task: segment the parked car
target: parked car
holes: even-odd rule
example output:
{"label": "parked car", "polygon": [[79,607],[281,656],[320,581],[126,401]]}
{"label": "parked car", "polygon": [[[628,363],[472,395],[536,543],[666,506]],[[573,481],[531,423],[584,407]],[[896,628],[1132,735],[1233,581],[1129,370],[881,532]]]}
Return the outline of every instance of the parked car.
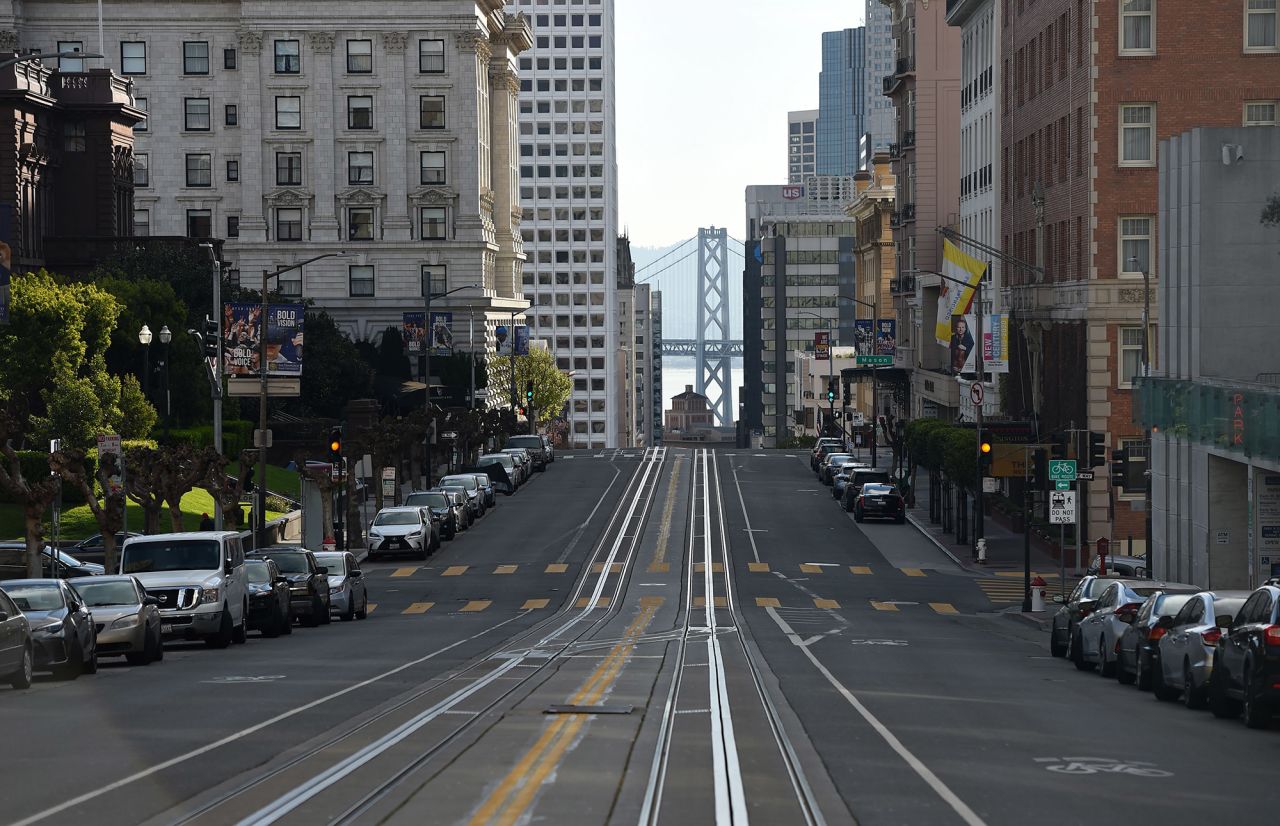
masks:
{"label": "parked car", "polygon": [[34,670],[52,671],[58,679],[74,679],[83,674],[97,673],[96,633],[92,614],[65,579],[40,579],[13,580],[6,583],[5,590],[8,596],[29,621],[35,654]]}
{"label": "parked car", "polygon": [[893,485],[873,482],[862,485],[853,502],[854,521],[861,522],[868,518],[891,519],[898,524],[905,524],[905,500]]}
{"label": "parked car", "polygon": [[368,531],[368,558],[373,561],[388,554],[411,554],[424,561],[430,553],[439,547],[439,533],[437,525],[429,516],[424,517],[421,507],[416,506],[385,507],[376,515]]}
{"label": "parked car", "polygon": [[504,448],[501,452],[513,456],[516,460],[518,465],[521,469],[522,477],[522,483],[529,480],[532,476],[534,468],[532,455],[526,448]]}
{"label": "parked car", "polygon": [[517,465],[515,459],[507,454],[486,454],[480,456],[477,461],[477,467],[484,469],[486,465],[497,464],[502,466],[506,476],[506,480],[494,479],[495,488],[508,496],[514,494],[517,486]]}
{"label": "parked car", "polygon": [[532,459],[534,469],[540,472],[545,471],[550,460],[547,453],[547,447],[540,435],[516,435],[508,438],[505,448],[522,448],[528,450]]}
{"label": "parked car", "polygon": [[164,653],[158,600],[148,595],[135,577],[123,575],[77,579],[71,586],[92,613],[96,635],[96,649],[99,656],[122,655],[131,666],[144,666],[163,659]]}
{"label": "parked car", "polygon": [[547,458],[547,463],[553,463],[555,460],[554,446],[550,436],[544,434],[539,437],[542,439],[544,452]]}
{"label": "parked car", "polygon": [[835,472],[844,464],[856,461],[851,453],[832,453],[827,455],[819,466],[818,473],[818,479],[825,485],[831,485]]}
{"label": "parked car", "polygon": [[233,643],[240,644],[246,641],[248,605],[247,579],[244,567],[245,557],[239,533],[224,531],[159,534],[128,539],[121,552],[119,573],[134,575],[150,595],[158,599],[163,637],[204,641],[209,647],[224,648]]}
{"label": "parked car", "polygon": [[[68,550],[76,558],[83,562],[94,563],[101,565],[105,564],[105,548],[103,544],[103,536],[100,532],[77,543]],[[137,532],[118,532],[115,536],[117,554],[127,539],[143,535]]]}
{"label": "parked car", "polygon": [[482,493],[482,497],[486,508],[492,508],[496,506],[496,490],[493,481],[487,473],[472,473],[471,475],[475,477]]}
{"label": "parked car", "polygon": [[1117,679],[1124,684],[1135,683],[1140,690],[1150,690],[1153,670],[1153,665],[1159,660],[1158,643],[1167,630],[1157,624],[1162,616],[1174,616],[1197,591],[1173,593],[1157,590],[1145,600],[1134,618],[1121,635],[1117,649],[1116,672]]}
{"label": "parked car", "polygon": [[1213,667],[1213,657],[1222,633],[1218,623],[1237,615],[1251,592],[1245,591],[1204,591],[1195,595],[1172,617],[1161,618],[1157,624],[1167,630],[1159,641],[1159,663],[1153,674],[1152,690],[1158,700],[1175,700],[1181,695],[1187,708],[1200,708],[1206,706],[1209,675]]}
{"label": "parked car", "polygon": [[452,540],[460,528],[463,517],[461,512],[465,510],[465,506],[460,506],[453,497],[441,490],[415,491],[405,498],[405,506],[428,508],[439,527],[439,534],[442,539]]}
{"label": "parked car", "polygon": [[247,559],[270,559],[275,562],[282,577],[289,581],[290,604],[293,615],[309,628],[331,622],[329,587],[325,569],[317,562],[315,554],[309,550],[294,546],[274,546],[253,552]]}
{"label": "parked car", "polygon": [[292,633],[293,616],[291,606],[290,581],[282,575],[275,561],[269,558],[258,559],[248,558],[245,563],[249,601],[248,628],[259,632],[265,637],[275,637]]}
{"label": "parked car", "polygon": [[478,482],[472,474],[455,474],[442,477],[438,486],[446,489],[452,486],[461,488],[466,496],[474,517],[478,518],[483,516],[487,509],[482,491]]}
{"label": "parked car", "polygon": [[811,469],[816,472],[828,453],[846,452],[846,446],[843,438],[827,437],[821,437],[815,445],[811,459]]}
{"label": "parked car", "polygon": [[854,472],[861,469],[869,469],[869,465],[855,461],[846,463],[840,467],[838,471],[833,477],[832,490],[832,497],[838,501],[842,501],[845,489]]}
{"label": "parked car", "polygon": [[1215,652],[1208,696],[1211,711],[1218,717],[1243,716],[1244,723],[1251,728],[1265,728],[1280,705],[1280,586],[1267,584],[1254,591],[1228,624],[1219,619],[1220,626],[1225,624]]}
{"label": "parked car", "polygon": [[892,486],[892,480],[888,471],[873,469],[859,466],[851,471],[841,498],[841,506],[848,512],[854,511],[857,497],[864,486],[871,483]]}
{"label": "parked car", "polygon": [[331,610],[344,621],[351,621],[354,617],[363,620],[367,617],[368,603],[367,584],[355,556],[348,552],[321,552],[316,554],[318,562],[327,569],[327,575],[330,592]]}
{"label": "parked car", "polygon": [[1078,623],[1080,644],[1073,649],[1073,661],[1079,670],[1091,670],[1096,667],[1104,678],[1114,676],[1118,659],[1120,638],[1135,620],[1147,597],[1157,592],[1166,593],[1195,594],[1199,589],[1194,586],[1178,583],[1156,582],[1144,579],[1116,579],[1106,585],[1089,614]]}
{"label": "parked car", "polygon": [[[1147,561],[1145,557],[1136,557],[1120,555],[1113,556],[1109,554],[1106,558],[1106,570],[1108,574],[1115,574],[1127,578],[1145,578],[1149,577]],[[1095,556],[1090,563],[1086,571],[1087,574],[1098,574],[1101,569],[1099,557]]]}
{"label": "parked car", "polygon": [[5,592],[0,589],[0,681],[7,681],[14,689],[27,689],[31,684],[33,677],[35,658],[34,643],[29,620]]}
{"label": "parked car", "polygon": [[459,530],[468,530],[474,522],[473,512],[464,493],[456,488],[433,488],[434,491],[444,493],[451,501],[458,511],[460,519],[459,524]]}
{"label": "parked car", "polygon": [[[105,573],[103,566],[82,561],[63,551],[59,551],[47,545],[41,549],[41,575],[45,578],[58,578],[65,579],[101,575]],[[27,562],[27,551],[25,543],[19,542],[0,543],[0,580],[23,578],[28,577]]]}
{"label": "parked car", "polygon": [[1065,600],[1054,594],[1053,601],[1061,604],[1061,608],[1055,613],[1051,621],[1050,644],[1051,654],[1056,657],[1067,657],[1076,635],[1076,627],[1079,621],[1090,613],[1097,598],[1102,592],[1110,579],[1093,576],[1084,576]]}

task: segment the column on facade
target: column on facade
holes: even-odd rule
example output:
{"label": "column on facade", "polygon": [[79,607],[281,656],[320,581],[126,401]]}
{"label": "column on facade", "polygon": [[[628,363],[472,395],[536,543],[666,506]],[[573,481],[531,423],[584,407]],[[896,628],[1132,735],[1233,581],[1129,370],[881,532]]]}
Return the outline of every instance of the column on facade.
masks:
{"label": "column on facade", "polygon": [[490,92],[489,99],[491,132],[490,139],[493,203],[492,207],[495,236],[498,248],[494,287],[500,297],[523,298],[522,269],[522,240],[519,234],[518,174],[516,152],[519,83],[515,73],[510,70],[505,52],[490,64]]}
{"label": "column on facade", "polygon": [[[416,159],[409,158],[407,144],[406,99],[407,101],[405,55],[408,38],[406,32],[383,32],[382,43],[386,58],[388,79],[384,87],[386,93],[383,104],[382,127],[385,137],[386,154],[383,162],[385,168],[391,170],[416,168]],[[386,193],[386,212],[383,222],[383,238],[393,241],[409,241],[412,236],[412,220],[408,212],[408,177],[404,174],[389,174],[382,177]]]}
{"label": "column on facade", "polygon": [[[310,176],[314,183],[314,201],[310,224],[310,236],[313,241],[326,241],[335,242],[340,240],[340,225],[335,212],[335,161],[336,145],[328,140],[318,140],[313,143],[314,175]],[[313,57],[314,93],[311,100],[314,111],[315,136],[337,134],[338,124],[334,117],[333,64],[334,32],[314,31],[307,34]]]}
{"label": "column on facade", "polygon": [[241,99],[242,127],[239,131],[241,142],[241,188],[243,193],[239,229],[241,243],[265,243],[267,239],[267,223],[264,217],[264,203],[263,192],[265,171],[263,161],[265,154],[262,87],[261,68],[262,34],[257,32],[242,29],[238,34],[239,48],[244,68],[241,72]]}

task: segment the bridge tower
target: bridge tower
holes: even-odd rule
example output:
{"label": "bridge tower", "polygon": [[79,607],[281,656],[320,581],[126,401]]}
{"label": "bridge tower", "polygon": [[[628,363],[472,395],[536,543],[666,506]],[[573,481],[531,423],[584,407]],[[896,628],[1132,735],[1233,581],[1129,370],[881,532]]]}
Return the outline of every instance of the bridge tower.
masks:
{"label": "bridge tower", "polygon": [[[698,321],[696,345],[696,392],[707,396],[716,426],[728,426],[734,423],[730,411],[731,387],[730,330],[727,229],[711,227],[698,229]],[[710,353],[712,343],[716,354]]]}

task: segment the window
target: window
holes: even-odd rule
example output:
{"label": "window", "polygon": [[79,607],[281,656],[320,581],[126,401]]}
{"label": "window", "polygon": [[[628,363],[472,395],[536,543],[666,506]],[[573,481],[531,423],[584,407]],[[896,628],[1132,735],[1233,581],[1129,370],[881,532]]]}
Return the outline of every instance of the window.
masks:
{"label": "window", "polygon": [[211,187],[211,154],[186,154],[186,186],[191,187]]}
{"label": "window", "polygon": [[133,223],[134,227],[133,232],[134,236],[139,237],[146,237],[150,235],[150,210],[146,209],[133,209]]}
{"label": "window", "polygon": [[[80,57],[60,57],[58,65],[59,71],[64,72],[84,72],[85,68],[84,59]],[[57,41],[57,50],[59,53],[68,52],[83,52],[83,41]]]}
{"label": "window", "polygon": [[371,73],[373,69],[373,53],[371,40],[347,40],[347,73]]}
{"label": "window", "polygon": [[444,240],[446,236],[445,224],[446,212],[445,207],[422,207],[420,211],[420,240]]}
{"label": "window", "polygon": [[185,75],[208,75],[210,70],[209,59],[209,44],[205,41],[185,41],[183,45],[183,70]]}
{"label": "window", "polygon": [[239,216],[235,215],[227,216],[227,230],[226,232],[227,238],[239,238]]}
{"label": "window", "polygon": [[1131,104],[1121,106],[1120,150],[1119,161],[1121,166],[1153,166],[1155,162],[1155,104]]}
{"label": "window", "polygon": [[[145,113],[149,111],[149,99],[146,97],[136,97],[134,101],[135,108],[140,110]],[[147,131],[149,118],[144,119],[134,126],[135,133]]]}
{"label": "window", "polygon": [[1120,34],[1121,38],[1120,49],[1122,54],[1155,54],[1155,19],[1154,0],[1120,0],[1120,13],[1121,21]]}
{"label": "window", "polygon": [[421,39],[419,43],[419,73],[443,73],[445,69],[444,40],[434,39]]}
{"label": "window", "polygon": [[437,151],[425,151],[420,153],[420,184],[446,184],[446,170],[445,165],[446,153]]}
{"label": "window", "polygon": [[424,129],[445,129],[445,97],[425,95],[420,97],[420,126]]}
{"label": "window", "polygon": [[274,66],[276,74],[300,74],[300,40],[275,40],[274,45]]}
{"label": "window", "polygon": [[224,58],[224,69],[233,70],[237,69],[237,51],[233,48],[226,48],[223,50]]}
{"label": "window", "polygon": [[1150,275],[1153,221],[1151,217],[1140,216],[1119,218],[1120,264],[1118,271],[1125,276],[1140,276],[1144,271]]}
{"label": "window", "polygon": [[210,210],[198,209],[186,210],[187,236],[193,238],[212,238],[212,214]]}
{"label": "window", "polygon": [[301,153],[292,152],[286,153],[276,153],[276,183],[280,186],[300,186],[302,182],[302,158]]}
{"label": "window", "polygon": [[370,185],[374,183],[374,157],[372,152],[348,152],[348,176],[349,184],[353,185],[366,184]]}
{"label": "window", "polygon": [[1132,386],[1133,377],[1142,375],[1142,326],[1118,327],[1119,339],[1119,366],[1118,387],[1127,388]]}
{"label": "window", "polygon": [[207,131],[211,130],[210,115],[210,100],[206,98],[185,98],[184,103],[184,129],[191,131]]}
{"label": "window", "polygon": [[298,208],[277,208],[275,212],[276,234],[276,241],[302,241],[302,210]]}
{"label": "window", "polygon": [[276,129],[301,129],[301,96],[279,96],[275,98],[276,116]]}
{"label": "window", "polygon": [[1277,51],[1277,0],[1247,0],[1246,11],[1246,51]]}
{"label": "window", "polygon": [[1244,112],[1244,126],[1277,126],[1277,101],[1252,101],[1245,103]]}
{"label": "window", "polygon": [[1126,452],[1127,457],[1125,479],[1123,486],[1123,497],[1128,498],[1141,498],[1145,496],[1147,485],[1146,473],[1148,466],[1148,446],[1145,440],[1137,439],[1126,440],[1122,438],[1121,446]]}
{"label": "window", "polygon": [[432,295],[440,295],[447,291],[447,271],[444,265],[436,266],[422,265],[421,272],[423,295],[427,295],[425,290],[430,289]]}
{"label": "window", "polygon": [[366,207],[348,209],[348,239],[354,241],[374,240],[373,226],[374,222],[374,209]]}
{"label": "window", "polygon": [[226,104],[224,112],[224,125],[233,127],[238,125],[238,110],[237,105],[231,104]]}
{"label": "window", "polygon": [[240,180],[239,159],[230,159],[226,161],[226,180],[229,182],[236,182]]}
{"label": "window", "polygon": [[348,128],[366,130],[372,128],[373,96],[348,96]]}
{"label": "window", "polygon": [[349,270],[349,296],[354,297],[371,297],[375,295],[374,284],[374,267],[370,265],[350,265]]}
{"label": "window", "polygon": [[121,59],[122,75],[141,75],[146,73],[146,43],[141,41],[126,41],[121,43]]}
{"label": "window", "polygon": [[134,153],[134,160],[133,182],[135,187],[149,187],[149,155],[146,153]]}

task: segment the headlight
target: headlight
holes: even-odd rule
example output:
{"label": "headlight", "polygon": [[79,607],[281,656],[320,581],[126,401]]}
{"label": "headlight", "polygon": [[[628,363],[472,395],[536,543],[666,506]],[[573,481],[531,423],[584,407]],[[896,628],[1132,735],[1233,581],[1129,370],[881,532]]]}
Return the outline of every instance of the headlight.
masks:
{"label": "headlight", "polygon": [[36,633],[53,634],[59,634],[63,629],[63,621],[58,621],[32,630]]}
{"label": "headlight", "polygon": [[139,624],[140,616],[135,614],[118,618],[110,624],[111,629],[136,627]]}
{"label": "headlight", "polygon": [[201,594],[201,603],[204,604],[216,603],[220,601],[220,588],[216,587],[211,588],[203,588]]}

